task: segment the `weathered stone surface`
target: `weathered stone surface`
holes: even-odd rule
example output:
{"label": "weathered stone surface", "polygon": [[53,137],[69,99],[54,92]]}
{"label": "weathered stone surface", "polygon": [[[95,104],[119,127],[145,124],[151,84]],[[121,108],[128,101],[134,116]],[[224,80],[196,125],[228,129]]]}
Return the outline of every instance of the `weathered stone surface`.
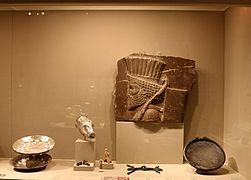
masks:
{"label": "weathered stone surface", "polygon": [[184,115],[188,93],[191,90],[196,78],[195,61],[178,57],[172,57],[148,55],[135,53],[128,56],[118,61],[118,73],[116,79],[115,104],[115,118],[119,121],[134,121],[157,122],[183,122]]}

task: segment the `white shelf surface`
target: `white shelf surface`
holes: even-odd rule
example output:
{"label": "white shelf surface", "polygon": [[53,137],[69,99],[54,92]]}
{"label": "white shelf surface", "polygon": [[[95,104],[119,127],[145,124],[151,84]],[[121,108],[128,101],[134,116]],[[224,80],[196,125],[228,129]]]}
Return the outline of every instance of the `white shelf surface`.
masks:
{"label": "white shelf surface", "polygon": [[[113,170],[107,170],[99,169],[99,167],[95,167],[94,171],[73,171],[74,161],[68,160],[57,160],[53,159],[50,163],[45,170],[39,172],[25,173],[17,172],[13,170],[13,167],[10,163],[10,159],[0,159],[0,179],[19,179],[51,180],[84,180],[82,179],[91,180],[102,180],[106,177],[128,177],[132,180],[248,180],[227,166],[223,166],[217,173],[208,175],[201,175],[196,173],[194,168],[187,164],[158,164],[164,170],[159,174],[153,171],[137,171],[133,173],[128,176],[126,164],[115,164]],[[158,165],[152,164],[147,164],[146,167],[154,167]],[[142,166],[142,164],[132,164],[136,167]]]}

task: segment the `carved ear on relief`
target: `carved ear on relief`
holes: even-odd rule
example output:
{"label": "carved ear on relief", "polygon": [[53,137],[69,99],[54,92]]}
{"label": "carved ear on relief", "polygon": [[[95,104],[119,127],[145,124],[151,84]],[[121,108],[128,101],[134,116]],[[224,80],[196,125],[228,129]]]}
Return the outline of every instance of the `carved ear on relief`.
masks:
{"label": "carved ear on relief", "polygon": [[159,80],[159,84],[163,84],[162,85],[165,83],[167,83],[169,87],[169,79],[166,74],[163,73],[160,78]]}

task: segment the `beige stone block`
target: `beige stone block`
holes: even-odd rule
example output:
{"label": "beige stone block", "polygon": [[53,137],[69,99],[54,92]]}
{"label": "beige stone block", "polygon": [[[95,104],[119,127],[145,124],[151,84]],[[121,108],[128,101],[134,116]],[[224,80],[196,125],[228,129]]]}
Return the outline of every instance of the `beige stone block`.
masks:
{"label": "beige stone block", "polygon": [[81,139],[77,139],[75,142],[75,158],[76,162],[85,160],[89,162],[90,163],[94,163],[95,161],[95,150],[96,152],[95,144],[95,140],[92,142],[86,141]]}
{"label": "beige stone block", "polygon": [[134,163],[138,164],[145,163],[149,164],[150,163],[157,164],[155,163],[160,163],[183,164],[183,144],[184,128],[182,123],[178,124],[164,124],[144,123],[122,122],[116,122],[116,156],[117,163]]}

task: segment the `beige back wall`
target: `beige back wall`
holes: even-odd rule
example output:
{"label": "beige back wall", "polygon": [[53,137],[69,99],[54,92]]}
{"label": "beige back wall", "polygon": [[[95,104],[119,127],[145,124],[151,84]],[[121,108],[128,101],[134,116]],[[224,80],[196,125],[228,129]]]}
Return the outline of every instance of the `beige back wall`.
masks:
{"label": "beige back wall", "polygon": [[11,68],[12,46],[12,14],[9,12],[0,12],[0,128],[1,126],[0,135],[0,157],[10,157],[11,155],[10,147],[11,145]]}
{"label": "beige back wall", "polygon": [[234,169],[249,179],[251,179],[250,165],[251,161],[251,85],[250,81],[251,75],[251,7],[247,8],[230,8],[226,13],[226,43],[225,58],[226,56],[225,65],[225,93],[224,128],[224,147],[228,156],[228,164]]}
{"label": "beige back wall", "polygon": [[[196,136],[207,136],[215,139],[221,143],[223,136],[223,75],[224,53],[224,12],[193,12],[171,11],[46,11],[44,16],[38,15],[28,16],[26,11],[13,12],[13,21],[12,76],[11,138],[10,143],[23,136],[33,134],[47,134],[56,140],[56,145],[52,152],[53,158],[74,158],[74,141],[79,135],[73,124],[76,117],[81,111],[87,113],[94,123],[97,134],[97,159],[102,158],[104,147],[108,147],[115,159],[115,123],[113,111],[112,99],[116,73],[116,61],[134,52],[144,52],[152,54],[160,53],[164,55],[178,56],[195,60],[199,75],[198,82],[190,96],[185,121],[185,140],[187,141]],[[9,133],[9,128],[1,132],[1,138],[6,132]],[[11,151],[11,147],[7,145],[5,149]],[[6,117],[0,120],[5,121]]]}

